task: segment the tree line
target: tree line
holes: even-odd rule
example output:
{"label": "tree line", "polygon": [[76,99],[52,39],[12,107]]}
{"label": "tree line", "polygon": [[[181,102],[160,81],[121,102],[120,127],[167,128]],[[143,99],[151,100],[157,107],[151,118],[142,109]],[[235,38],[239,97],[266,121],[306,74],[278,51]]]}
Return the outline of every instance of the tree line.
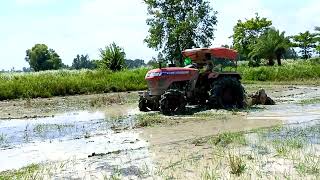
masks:
{"label": "tree line", "polygon": [[278,65],[281,65],[281,58],[287,58],[294,59],[299,58],[294,48],[299,48],[300,58],[307,59],[311,57],[313,53],[320,54],[320,27],[315,27],[315,32],[306,31],[292,36],[286,36],[284,31],[281,32],[272,26],[272,21],[265,18],[261,18],[257,13],[254,18],[248,19],[245,21],[238,20],[237,24],[233,28],[234,33],[231,37],[233,40],[233,48],[237,50],[240,53],[241,59],[249,59],[251,64],[255,66],[259,65],[261,59],[265,59],[268,60],[268,65],[272,66],[275,64],[274,60],[276,59]]}
{"label": "tree line", "polygon": [[123,49],[114,43],[113,43],[103,48],[99,49],[100,60],[91,60],[87,54],[77,54],[73,61],[71,66],[65,65],[62,61],[59,55],[52,49],[48,48],[48,46],[44,44],[36,44],[30,49],[26,50],[26,55],[25,59],[29,64],[31,68],[24,68],[23,70],[24,72],[35,71],[54,70],[61,69],[95,69],[99,68],[104,69],[109,69],[113,71],[117,71],[126,68],[136,68],[144,66],[148,66],[146,65],[143,59],[135,59],[133,60],[125,58],[125,53]]}

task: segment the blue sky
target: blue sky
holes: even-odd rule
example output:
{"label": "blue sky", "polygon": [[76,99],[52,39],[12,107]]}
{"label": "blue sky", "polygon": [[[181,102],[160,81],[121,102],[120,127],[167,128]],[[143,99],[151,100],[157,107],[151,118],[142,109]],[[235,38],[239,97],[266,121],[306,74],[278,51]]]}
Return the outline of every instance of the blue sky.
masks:
{"label": "blue sky", "polygon": [[[147,33],[148,28],[145,23],[146,15],[146,8],[141,0],[32,0],[0,0],[0,20],[1,24],[0,29],[0,69],[10,69],[13,67],[20,69],[29,65],[24,61],[25,54],[25,50],[32,47],[35,43],[45,43],[51,48],[55,49],[65,63],[70,65],[76,54],[88,54],[93,59],[98,57],[98,49],[103,47],[114,41],[126,50],[127,58],[139,58],[148,60],[157,54],[146,46],[143,41]],[[257,11],[262,16],[271,19],[275,27],[286,32],[287,35],[291,35],[308,30],[313,30],[314,25],[320,26],[320,0],[215,0],[211,0],[214,10],[218,11],[218,23],[213,46],[219,46],[223,44],[231,44],[231,39],[227,38],[232,34],[232,29],[238,19],[252,18]]]}

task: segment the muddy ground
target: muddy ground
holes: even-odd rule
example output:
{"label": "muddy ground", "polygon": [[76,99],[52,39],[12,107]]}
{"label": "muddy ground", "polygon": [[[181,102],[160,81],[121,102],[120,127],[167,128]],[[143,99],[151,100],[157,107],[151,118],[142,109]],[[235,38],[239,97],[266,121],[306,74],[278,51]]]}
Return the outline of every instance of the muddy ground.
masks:
{"label": "muddy ground", "polygon": [[64,178],[87,179],[228,179],[257,179],[284,178],[299,179],[303,177],[309,179],[318,179],[320,174],[320,156],[319,152],[320,134],[320,87],[313,86],[267,85],[246,85],[247,92],[251,93],[260,88],[264,88],[269,96],[276,100],[277,106],[256,106],[248,109],[236,111],[213,110],[205,111],[197,111],[193,114],[182,116],[167,117],[156,113],[139,113],[136,104],[138,97],[136,92],[89,95],[24,100],[4,101],[0,102],[0,179],[12,178],[43,179],[59,179]]}

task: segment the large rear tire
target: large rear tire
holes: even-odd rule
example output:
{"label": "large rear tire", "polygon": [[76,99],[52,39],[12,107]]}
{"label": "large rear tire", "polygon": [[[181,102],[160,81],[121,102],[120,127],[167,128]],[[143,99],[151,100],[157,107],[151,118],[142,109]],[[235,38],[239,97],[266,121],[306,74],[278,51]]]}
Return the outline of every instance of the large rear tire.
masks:
{"label": "large rear tire", "polygon": [[187,103],[184,94],[177,90],[168,90],[161,96],[160,105],[160,110],[162,114],[166,115],[170,115],[182,113],[186,110],[185,109]]}
{"label": "large rear tire", "polygon": [[244,107],[245,103],[244,104],[245,95],[245,91],[243,87],[238,79],[233,77],[222,77],[224,78],[220,78],[213,82],[209,100],[209,104],[212,108],[221,109],[242,108]]}

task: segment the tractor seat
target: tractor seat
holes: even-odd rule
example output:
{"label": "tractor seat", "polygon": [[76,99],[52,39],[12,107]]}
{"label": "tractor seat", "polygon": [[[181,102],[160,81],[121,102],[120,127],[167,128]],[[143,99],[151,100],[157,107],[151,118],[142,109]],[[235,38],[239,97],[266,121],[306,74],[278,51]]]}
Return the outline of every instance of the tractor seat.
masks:
{"label": "tractor seat", "polygon": [[184,67],[185,68],[193,68],[197,69],[197,64],[193,63]]}

